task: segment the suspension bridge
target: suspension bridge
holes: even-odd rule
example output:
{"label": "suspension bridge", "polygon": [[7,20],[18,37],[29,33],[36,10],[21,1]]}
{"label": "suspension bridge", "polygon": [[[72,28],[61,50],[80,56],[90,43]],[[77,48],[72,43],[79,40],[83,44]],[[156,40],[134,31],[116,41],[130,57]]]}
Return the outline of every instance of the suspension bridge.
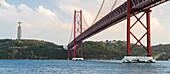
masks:
{"label": "suspension bridge", "polygon": [[[87,23],[82,14],[82,11],[74,11],[74,27],[73,25],[74,32],[72,31],[74,35],[74,39],[68,44],[68,58],[72,58],[74,60],[83,60],[82,48],[82,41],[106,29],[123,21],[123,20],[127,20],[127,51],[126,55],[123,60],[123,62],[137,62],[141,61],[148,62],[152,62],[156,61],[151,56],[151,46],[150,21],[150,16],[151,8],[158,6],[170,0],[128,0],[121,4],[115,8],[116,4],[117,6],[120,0],[114,0],[112,7],[110,12],[98,20],[97,20],[105,2],[105,0],[103,0],[103,1],[97,15],[92,23],[92,26],[91,26],[87,29],[83,31],[83,25],[82,27],[83,21],[87,26]],[[147,54],[147,56],[139,57],[141,56],[130,56],[130,51],[138,44],[139,44],[146,50]],[[146,31],[141,38],[137,38],[137,37],[131,30],[138,22],[141,24]],[[147,45],[146,47],[142,44],[141,40],[146,36],[147,38],[146,43],[147,41]],[[137,42],[132,46],[130,46],[131,40],[131,35]],[[143,15],[146,15],[146,24],[142,23],[144,22],[140,19],[145,16]],[[131,23],[131,17],[135,17],[137,22]],[[143,14],[139,17],[138,18],[137,14],[141,13]],[[81,47],[80,49],[75,48],[80,45]]]}

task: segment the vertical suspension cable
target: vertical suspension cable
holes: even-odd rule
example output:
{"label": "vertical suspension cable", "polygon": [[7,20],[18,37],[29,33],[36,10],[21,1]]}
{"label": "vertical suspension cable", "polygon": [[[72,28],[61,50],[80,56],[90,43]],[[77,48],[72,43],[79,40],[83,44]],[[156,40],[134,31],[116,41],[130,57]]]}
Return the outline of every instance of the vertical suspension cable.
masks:
{"label": "vertical suspension cable", "polygon": [[115,1],[112,7],[110,12],[114,9],[117,2],[117,0],[115,0]]}
{"label": "vertical suspension cable", "polygon": [[89,28],[89,26],[86,21],[83,15],[82,15],[84,23],[85,23],[88,28]]}
{"label": "vertical suspension cable", "polygon": [[93,22],[92,21],[92,26],[94,24],[98,17],[101,11],[101,10],[103,7],[105,0],[103,0],[103,1],[99,10]]}
{"label": "vertical suspension cable", "polygon": [[71,41],[72,37],[73,27],[74,25],[72,23],[72,27],[70,35],[69,44]]}
{"label": "vertical suspension cable", "polygon": [[[100,14],[105,2],[105,0],[103,0],[103,1],[99,10],[92,24],[93,25],[97,19],[98,19],[99,15]],[[115,0],[113,5],[110,11],[110,12],[115,8],[117,1],[118,0]],[[84,23],[86,24],[89,29],[89,26],[86,21],[84,17],[85,16],[82,16],[83,18]]]}

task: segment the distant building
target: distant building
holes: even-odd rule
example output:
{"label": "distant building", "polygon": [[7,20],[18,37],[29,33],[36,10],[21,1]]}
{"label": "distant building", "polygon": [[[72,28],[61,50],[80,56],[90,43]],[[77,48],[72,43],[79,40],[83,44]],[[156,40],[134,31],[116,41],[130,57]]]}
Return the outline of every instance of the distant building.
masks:
{"label": "distant building", "polygon": [[18,32],[17,39],[20,40],[22,39],[22,32],[21,23],[23,22],[18,22],[19,26],[18,27]]}
{"label": "distant building", "polygon": [[112,41],[107,40],[105,41],[104,42],[104,43],[108,43],[111,44],[116,43],[116,40],[112,40]]}

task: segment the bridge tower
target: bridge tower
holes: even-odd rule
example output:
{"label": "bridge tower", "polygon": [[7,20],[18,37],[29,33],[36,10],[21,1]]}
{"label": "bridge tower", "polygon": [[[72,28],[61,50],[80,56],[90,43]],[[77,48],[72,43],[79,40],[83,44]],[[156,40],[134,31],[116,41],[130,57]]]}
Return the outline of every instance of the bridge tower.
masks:
{"label": "bridge tower", "polygon": [[[74,44],[73,51],[70,49],[68,49],[68,59],[69,59],[71,55],[73,61],[74,60],[85,60],[83,59],[82,48],[82,41],[79,42],[75,41],[75,39],[78,35],[82,34],[82,10],[78,11],[74,10]],[[70,52],[74,52],[72,53],[70,55]]]}
{"label": "bridge tower", "polygon": [[[156,60],[154,60],[152,56],[151,58],[151,40],[150,33],[151,35],[150,30],[150,14],[151,10],[149,9],[144,10],[136,9],[131,9],[131,0],[127,0],[127,56],[124,57],[123,62],[134,62],[136,61],[132,61],[132,60],[136,60],[137,63],[138,61],[139,63],[141,59],[143,63],[144,62],[153,62]],[[147,57],[135,56],[130,56],[130,52],[139,42],[140,44],[147,52]],[[137,22],[140,22],[142,26],[146,29],[146,33],[144,33],[144,35],[139,39],[133,34],[131,30]],[[141,41],[147,34],[147,49],[141,42]],[[137,42],[131,47],[131,42],[130,38],[131,36],[136,39]],[[136,22],[131,25],[131,14],[137,19]],[[146,27],[144,24],[140,19],[145,15],[146,13]],[[137,17],[136,14],[135,12],[134,14],[135,11],[144,12],[140,17]]]}

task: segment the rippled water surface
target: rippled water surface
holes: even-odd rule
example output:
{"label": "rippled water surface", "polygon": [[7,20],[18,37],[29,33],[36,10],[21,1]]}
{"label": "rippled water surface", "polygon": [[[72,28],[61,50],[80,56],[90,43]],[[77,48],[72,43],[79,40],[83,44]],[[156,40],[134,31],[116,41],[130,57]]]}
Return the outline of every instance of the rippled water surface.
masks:
{"label": "rippled water surface", "polygon": [[158,61],[155,63],[122,63],[121,61],[117,60],[105,60],[95,61],[91,60],[85,61],[80,61],[56,60],[0,60],[0,74],[170,74],[170,61]]}

